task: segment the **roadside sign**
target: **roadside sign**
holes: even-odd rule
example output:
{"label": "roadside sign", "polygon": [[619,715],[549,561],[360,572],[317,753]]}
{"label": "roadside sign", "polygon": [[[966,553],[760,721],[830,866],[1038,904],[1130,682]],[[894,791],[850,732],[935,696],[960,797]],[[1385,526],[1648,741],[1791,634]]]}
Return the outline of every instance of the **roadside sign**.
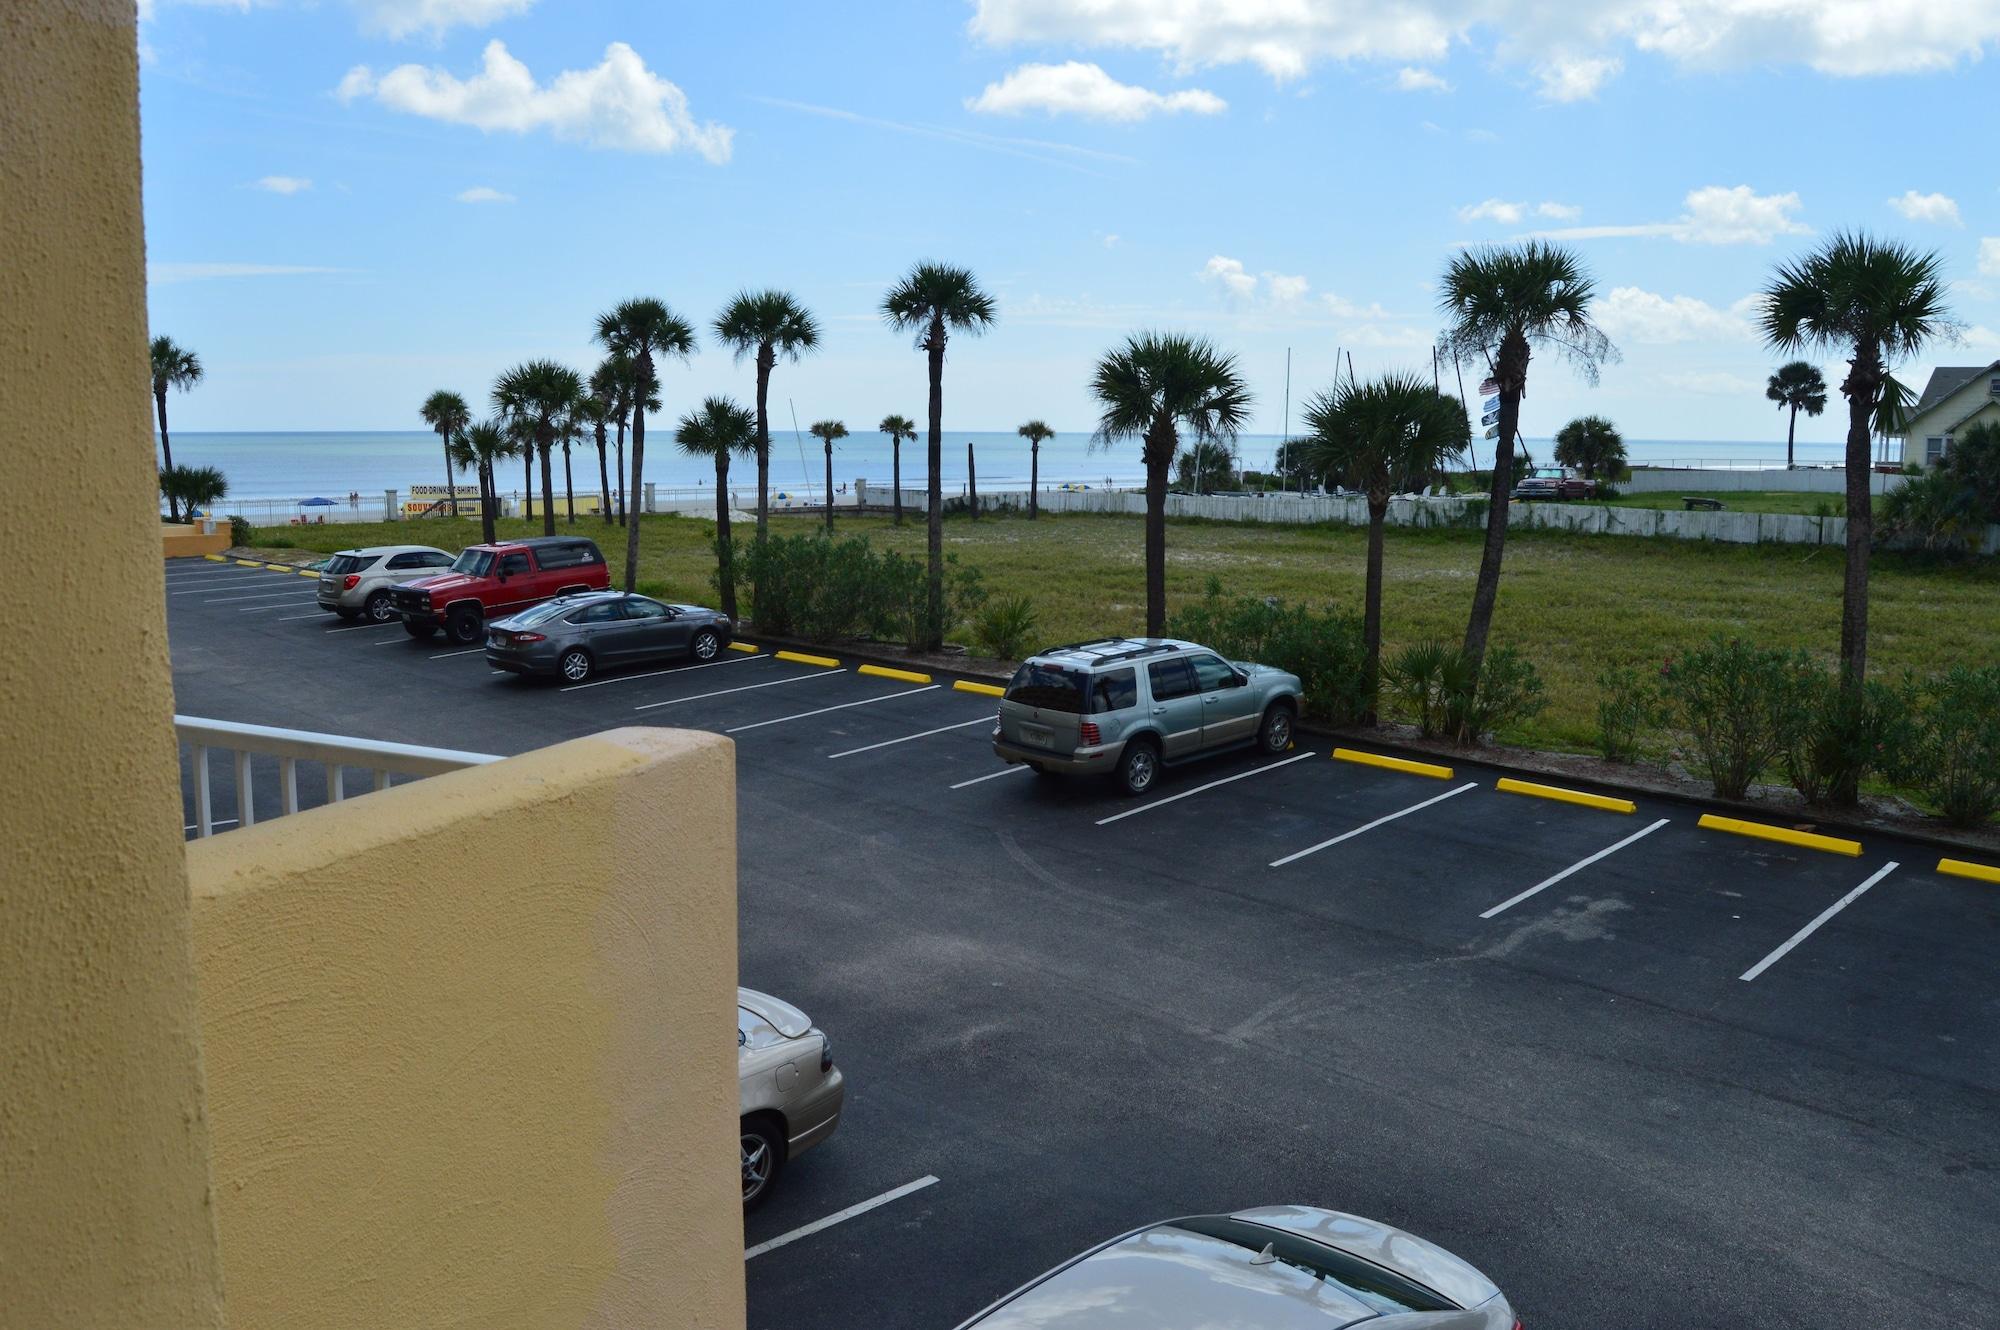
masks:
{"label": "roadside sign", "polygon": [[1497,411],[1490,410],[1482,418],[1480,422],[1482,426],[1493,426],[1497,424],[1498,416]]}
{"label": "roadside sign", "polygon": [[1489,441],[1497,439],[1499,432],[1497,425],[1487,428],[1484,432],[1484,438]]}
{"label": "roadside sign", "polygon": [[1482,381],[1479,387],[1479,392],[1483,395],[1498,394],[1498,383],[1490,377]]}
{"label": "roadside sign", "polygon": [[1499,396],[1495,395],[1490,397],[1483,403],[1482,410],[1486,412],[1496,412],[1499,408],[1500,404],[1500,400]]}

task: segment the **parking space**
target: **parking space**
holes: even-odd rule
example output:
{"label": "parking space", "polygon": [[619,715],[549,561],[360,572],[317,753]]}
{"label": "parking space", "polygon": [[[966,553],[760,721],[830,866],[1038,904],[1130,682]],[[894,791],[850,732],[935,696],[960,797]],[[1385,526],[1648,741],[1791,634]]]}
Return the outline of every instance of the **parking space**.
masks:
{"label": "parking space", "polygon": [[[231,565],[171,570],[166,595],[180,709],[190,714],[505,754],[624,724],[686,726],[729,736],[738,757],[742,981],[795,1000],[832,1033],[851,1091],[840,1134],[793,1169],[745,1229],[753,1323],[846,1326],[947,1325],[1090,1242],[1163,1215],[1298,1198],[1368,1212],[1432,1236],[1497,1274],[1536,1327],[1728,1324],[1750,1305],[1770,1327],[1974,1323],[2000,1291],[1978,1256],[2000,1246],[2000,1180],[1990,1128],[2000,1101],[2000,889],[1932,873],[1936,853],[1874,837],[1858,860],[1699,829],[1696,808],[1643,798],[1626,814],[1498,792],[1498,772],[1462,762],[1448,781],[1338,762],[1310,735],[1276,758],[1241,752],[1173,770],[1146,798],[1000,765],[989,747],[994,698],[922,683],[744,653],[555,685],[493,674],[480,651],[315,612],[310,580]],[[1864,1207],[1874,1259],[1901,1270],[1891,1298],[1852,1260],[1855,1207]],[[234,817],[231,764],[218,758],[215,812]],[[277,811],[276,780],[257,769],[259,817]],[[303,802],[324,797],[317,770],[300,773]]]}

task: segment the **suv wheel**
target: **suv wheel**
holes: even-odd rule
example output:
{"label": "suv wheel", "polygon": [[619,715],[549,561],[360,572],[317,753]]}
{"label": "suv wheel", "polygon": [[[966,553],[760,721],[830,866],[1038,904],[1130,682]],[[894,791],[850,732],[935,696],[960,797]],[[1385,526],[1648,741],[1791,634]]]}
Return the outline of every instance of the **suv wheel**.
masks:
{"label": "suv wheel", "polygon": [[464,645],[476,643],[480,638],[484,620],[479,610],[470,606],[461,606],[451,611],[447,619],[447,633],[452,641]]}
{"label": "suv wheel", "polygon": [[747,1211],[756,1208],[768,1194],[782,1166],[782,1144],[768,1124],[760,1119],[746,1119],[741,1122],[740,1138],[743,1208]]}
{"label": "suv wheel", "polygon": [[372,621],[378,623],[386,623],[397,615],[387,590],[378,590],[367,597],[364,608],[367,617]]}
{"label": "suv wheel", "polygon": [[580,683],[587,679],[592,671],[592,662],[589,653],[579,648],[573,648],[563,654],[558,663],[559,670],[563,678],[570,683]]}
{"label": "suv wheel", "polygon": [[1127,743],[1117,768],[1118,781],[1128,794],[1139,795],[1148,792],[1156,782],[1161,767],[1157,745],[1150,738],[1138,738]]}
{"label": "suv wheel", "polygon": [[720,637],[714,630],[704,629],[695,634],[691,643],[691,653],[694,659],[706,662],[714,659],[720,650]]}
{"label": "suv wheel", "polygon": [[1294,717],[1292,708],[1282,701],[1271,705],[1265,713],[1259,733],[1259,746],[1266,754],[1277,754],[1285,752],[1291,745],[1294,727]]}

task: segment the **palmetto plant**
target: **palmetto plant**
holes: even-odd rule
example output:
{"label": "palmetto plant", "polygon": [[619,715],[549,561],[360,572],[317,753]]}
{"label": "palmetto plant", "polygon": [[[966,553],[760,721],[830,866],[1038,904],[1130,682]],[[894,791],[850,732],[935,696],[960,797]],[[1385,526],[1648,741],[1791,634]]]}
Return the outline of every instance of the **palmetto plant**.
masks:
{"label": "palmetto plant", "polygon": [[568,424],[584,392],[578,373],[551,360],[535,360],[522,363],[500,374],[491,393],[495,409],[517,422],[530,437],[540,461],[543,531],[546,537],[555,533],[551,450],[558,439],[567,437]]}
{"label": "palmetto plant", "polygon": [[474,471],[478,479],[481,495],[481,519],[482,541],[491,544],[495,538],[495,518],[497,506],[497,464],[517,454],[519,446],[500,422],[484,421],[468,424],[450,443],[454,465]]}
{"label": "palmetto plant", "polygon": [[1586,415],[1570,421],[1558,431],[1555,438],[1554,457],[1557,464],[1577,469],[1586,478],[1615,482],[1625,475],[1627,456],[1622,436],[1609,419],[1596,415]]}
{"label": "palmetto plant", "polygon": [[[150,365],[151,381],[161,442],[163,471],[174,470],[168,427],[166,402],[169,388],[175,388],[185,392],[200,382],[205,373],[196,353],[178,345],[169,337],[162,335],[152,339],[150,346]],[[168,493],[169,520],[178,520],[179,510],[177,496]]]}
{"label": "palmetto plant", "polygon": [[890,437],[892,444],[892,499],[894,524],[901,526],[903,520],[902,503],[902,489],[900,479],[900,447],[905,440],[913,440],[918,436],[914,422],[899,414],[892,414],[884,417],[878,426],[880,432]]}
{"label": "palmetto plant", "polygon": [[1461,364],[1489,372],[1499,393],[1498,432],[1485,538],[1463,650],[1475,677],[1483,660],[1497,596],[1506,532],[1513,456],[1530,358],[1535,349],[1546,349],[1572,362],[1589,382],[1595,383],[1600,366],[1618,356],[1615,347],[1589,317],[1595,285],[1574,253],[1545,241],[1531,240],[1512,245],[1468,250],[1450,260],[1442,277],[1439,307],[1445,323],[1440,350]]}
{"label": "palmetto plant", "polygon": [[893,329],[913,335],[917,349],[926,352],[928,373],[927,502],[927,562],[926,621],[920,637],[926,650],[941,647],[945,616],[942,535],[941,453],[942,449],[942,370],[947,343],[953,331],[975,336],[992,326],[998,309],[992,297],[980,288],[970,270],[924,260],[887,290],[881,304],[882,315]]}
{"label": "palmetto plant", "polygon": [[456,497],[455,476],[452,453],[452,439],[470,423],[470,411],[464,398],[456,393],[439,389],[431,394],[420,409],[421,416],[433,431],[440,436],[447,466],[447,493],[450,516],[459,516]]}
{"label": "palmetto plant", "polygon": [[160,492],[168,499],[171,508],[177,505],[191,521],[199,509],[208,508],[227,494],[227,485],[223,474],[214,467],[193,467],[182,465],[163,468],[159,475]]}
{"label": "palmetto plant", "polygon": [[1794,450],[1796,418],[1802,410],[1810,417],[1817,417],[1824,411],[1828,399],[1827,386],[1820,369],[1809,361],[1795,360],[1780,367],[1767,380],[1766,397],[1788,411],[1787,452],[1787,469],[1795,466]]}
{"label": "palmetto plant", "polygon": [[780,357],[795,362],[818,345],[821,330],[811,313],[791,293],[770,289],[758,292],[744,291],[734,297],[712,323],[717,339],[732,349],[738,362],[746,355],[755,355],[755,402],[757,482],[757,539],[765,539],[768,524],[770,439],[768,419],[768,391],[771,372]]}
{"label": "palmetto plant", "polygon": [[[642,494],[645,415],[659,407],[656,361],[666,355],[686,360],[696,347],[693,327],[656,298],[635,298],[624,302],[599,317],[595,336],[614,355],[625,355],[632,365],[632,458],[628,495]],[[629,593],[635,589],[639,547],[639,525],[635,519],[627,525],[624,589]]]}
{"label": "palmetto plant", "polygon": [[711,459],[715,468],[717,515],[716,535],[717,581],[721,611],[735,621],[737,614],[728,487],[729,464],[732,457],[755,454],[756,426],[752,413],[726,397],[706,398],[699,408],[681,417],[674,439],[685,453]]}
{"label": "palmetto plant", "polygon": [[1363,632],[1368,705],[1363,721],[1373,723],[1381,673],[1381,616],[1384,529],[1390,497],[1428,485],[1442,473],[1450,460],[1463,454],[1471,436],[1464,403],[1437,390],[1428,377],[1413,373],[1394,373],[1363,383],[1350,382],[1308,399],[1304,407],[1305,443],[1317,472],[1365,495],[1369,516]]}
{"label": "palmetto plant", "polygon": [[[1767,344],[1782,352],[1817,350],[1848,356],[1850,369],[1840,388],[1849,408],[1846,454],[1846,557],[1840,651],[1844,688],[1859,693],[1866,674],[1870,547],[1874,536],[1870,480],[1871,434],[1883,411],[1885,399],[1900,395],[1890,390],[1892,361],[1913,356],[1935,339],[1956,332],[1947,310],[1939,256],[1845,231],[1802,258],[1780,265],[1763,293],[1762,328]],[[1835,798],[1851,803],[1854,790],[1835,791]]]}
{"label": "palmetto plant", "polygon": [[823,442],[825,454],[825,523],[829,535],[833,530],[833,477],[832,463],[834,442],[849,435],[845,423],[835,420],[821,420],[810,426],[808,432]]}
{"label": "palmetto plant", "polygon": [[1231,444],[1247,418],[1252,399],[1232,356],[1221,353],[1206,339],[1180,334],[1148,332],[1132,335],[1124,346],[1105,355],[1097,364],[1090,387],[1102,410],[1092,442],[1105,447],[1124,437],[1140,437],[1146,474],[1145,562],[1147,635],[1160,636],[1165,622],[1165,504],[1168,479],[1185,429],[1197,444]]}
{"label": "palmetto plant", "polygon": [[1029,515],[1031,519],[1038,517],[1038,473],[1039,449],[1042,443],[1055,436],[1055,431],[1038,419],[1029,421],[1017,428],[1017,434],[1029,441],[1031,452],[1031,479],[1029,497]]}

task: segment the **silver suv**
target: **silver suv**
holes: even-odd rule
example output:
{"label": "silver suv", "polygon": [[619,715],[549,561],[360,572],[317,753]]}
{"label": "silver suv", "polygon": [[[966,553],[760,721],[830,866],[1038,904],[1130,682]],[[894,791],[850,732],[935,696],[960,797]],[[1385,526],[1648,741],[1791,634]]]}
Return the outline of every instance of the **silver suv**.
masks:
{"label": "silver suv", "polygon": [[994,753],[1010,764],[1025,763],[1042,775],[1112,773],[1127,792],[1140,795],[1153,786],[1163,765],[1253,743],[1269,754],[1288,749],[1301,705],[1302,685],[1296,675],[1268,666],[1231,662],[1200,644],[1169,639],[1109,638],[1052,648],[1023,662],[1005,691],[993,736]]}
{"label": "silver suv", "polygon": [[396,583],[449,569],[454,557],[440,549],[418,545],[392,545],[342,551],[328,558],[320,571],[317,593],[318,606],[352,622],[365,616],[373,622],[386,623],[398,617],[388,590]]}

